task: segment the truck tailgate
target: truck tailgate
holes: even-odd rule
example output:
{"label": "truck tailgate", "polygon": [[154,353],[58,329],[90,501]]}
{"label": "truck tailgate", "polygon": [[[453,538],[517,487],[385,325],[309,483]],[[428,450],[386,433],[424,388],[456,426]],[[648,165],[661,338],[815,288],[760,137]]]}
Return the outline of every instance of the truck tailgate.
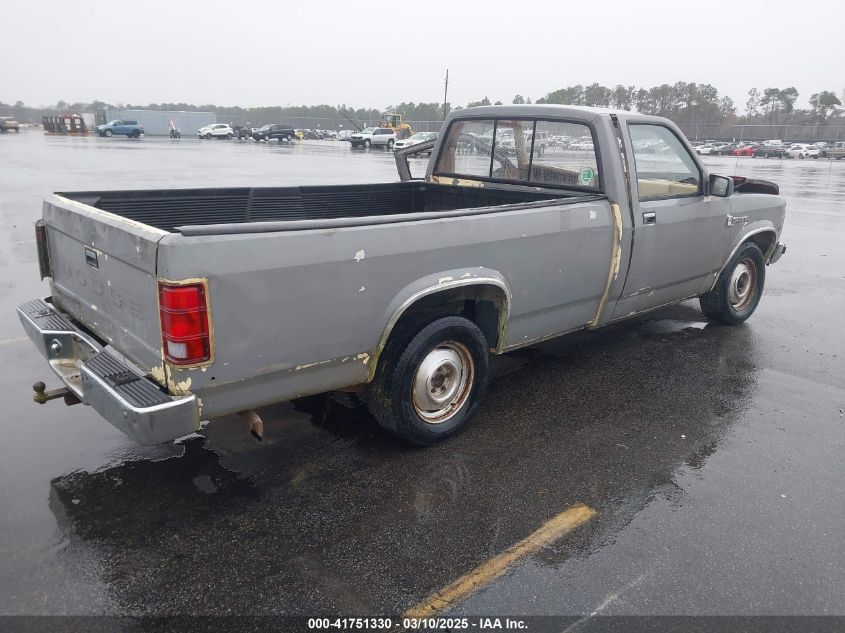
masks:
{"label": "truck tailgate", "polygon": [[52,277],[53,300],[56,306],[81,323],[147,372],[161,363],[161,338],[158,306],[156,268],[157,244],[166,232],[89,206],[85,200],[70,200],[58,194],[45,200],[43,216],[47,229],[47,239]]}

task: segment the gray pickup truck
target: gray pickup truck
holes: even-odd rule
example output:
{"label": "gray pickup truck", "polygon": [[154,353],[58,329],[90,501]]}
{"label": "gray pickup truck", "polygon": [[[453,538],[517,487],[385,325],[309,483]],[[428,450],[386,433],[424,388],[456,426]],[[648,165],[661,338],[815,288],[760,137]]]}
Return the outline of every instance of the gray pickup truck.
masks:
{"label": "gray pickup truck", "polygon": [[[436,141],[397,151],[400,182],[364,185],[55,193],[45,201],[36,229],[41,277],[49,279],[52,297],[31,300],[17,308],[23,327],[65,386],[51,390],[36,382],[35,401],[84,402],[139,443],[162,443],[198,430],[201,421],[239,412],[260,437],[262,424],[254,409],[270,403],[333,390],[359,390],[380,425],[406,442],[426,446],[454,435],[467,423],[485,393],[490,353],[499,354],[577,330],[595,328],[697,296],[707,317],[729,324],[741,323],[754,312],[763,291],[766,268],[786,251],[780,240],[786,205],[772,182],[709,174],[677,126],[662,118],[573,107],[529,105],[474,108],[451,113]],[[410,178],[409,155],[433,151],[424,180]],[[533,145],[537,137],[550,140],[543,152]]]}

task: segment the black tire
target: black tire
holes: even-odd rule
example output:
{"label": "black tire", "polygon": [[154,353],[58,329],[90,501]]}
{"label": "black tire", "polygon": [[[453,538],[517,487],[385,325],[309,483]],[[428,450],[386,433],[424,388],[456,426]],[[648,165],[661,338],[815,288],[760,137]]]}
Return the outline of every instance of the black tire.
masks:
{"label": "black tire", "polygon": [[370,139],[366,139],[363,141],[363,145],[365,149],[369,149],[371,145],[371,143]]}
{"label": "black tire", "polygon": [[233,138],[233,134],[232,133],[228,133],[226,136],[227,139],[230,140]]}
{"label": "black tire", "polygon": [[[454,436],[466,426],[484,395],[489,377],[489,362],[488,345],[482,332],[474,323],[462,317],[454,316],[435,317],[430,314],[406,320],[395,328],[381,357],[368,397],[369,410],[384,429],[407,444],[415,446],[430,446]],[[453,375],[458,385],[455,395],[443,410],[443,415],[438,419],[435,412],[426,412],[416,402],[414,386],[415,378],[424,361],[438,353],[452,354],[464,359],[465,370]],[[435,378],[424,382],[424,393],[437,377],[435,371]],[[442,385],[442,389],[449,389],[448,379]],[[421,416],[426,415],[433,416],[427,419]]]}
{"label": "black tire", "polygon": [[108,129],[104,131],[104,135],[107,137],[111,137],[113,134],[112,130]]}
{"label": "black tire", "polygon": [[386,146],[386,149],[389,151],[393,150],[394,146],[395,143],[393,139],[389,139]]}
{"label": "black tire", "polygon": [[[760,300],[764,288],[766,267],[763,253],[755,242],[746,242],[737,252],[719,276],[713,289],[699,298],[702,311],[708,318],[730,325],[742,323],[753,314]],[[748,272],[743,285],[743,272],[740,266],[744,266]],[[748,287],[748,296],[741,291]]]}
{"label": "black tire", "polygon": [[269,142],[270,140],[270,136],[266,134],[263,136],[263,140],[266,142]]}

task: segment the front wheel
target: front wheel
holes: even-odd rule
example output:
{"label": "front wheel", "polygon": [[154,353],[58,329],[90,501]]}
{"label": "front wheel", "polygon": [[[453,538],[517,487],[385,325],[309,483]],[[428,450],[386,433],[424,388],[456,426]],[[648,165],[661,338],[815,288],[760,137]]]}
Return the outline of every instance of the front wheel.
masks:
{"label": "front wheel", "polygon": [[762,251],[756,243],[747,241],[738,251],[720,274],[712,290],[700,297],[700,305],[703,312],[708,318],[730,325],[742,323],[752,315],[758,305],[763,291],[765,278],[765,261]]}
{"label": "front wheel", "polygon": [[391,139],[389,139],[386,147],[388,151],[392,151],[394,147],[395,142]]}
{"label": "front wheel", "polygon": [[368,149],[371,145],[371,143],[370,139],[365,139],[363,143],[364,148]]}
{"label": "front wheel", "polygon": [[380,360],[368,400],[371,412],[382,427],[406,443],[416,446],[430,446],[457,434],[465,427],[484,395],[489,375],[488,345],[483,334],[473,322],[459,316],[447,316],[427,321],[411,321],[397,326]]}
{"label": "front wheel", "polygon": [[111,137],[113,134],[112,130],[108,129],[106,131],[105,129],[104,135],[107,137]]}

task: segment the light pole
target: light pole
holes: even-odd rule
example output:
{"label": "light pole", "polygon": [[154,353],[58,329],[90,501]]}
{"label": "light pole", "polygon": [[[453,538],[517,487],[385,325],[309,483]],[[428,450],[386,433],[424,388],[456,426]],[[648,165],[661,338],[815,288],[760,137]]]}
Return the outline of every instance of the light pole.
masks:
{"label": "light pole", "polygon": [[444,121],[447,115],[447,98],[448,90],[449,76],[449,72],[448,67],[446,71],[444,90],[443,114]]}

